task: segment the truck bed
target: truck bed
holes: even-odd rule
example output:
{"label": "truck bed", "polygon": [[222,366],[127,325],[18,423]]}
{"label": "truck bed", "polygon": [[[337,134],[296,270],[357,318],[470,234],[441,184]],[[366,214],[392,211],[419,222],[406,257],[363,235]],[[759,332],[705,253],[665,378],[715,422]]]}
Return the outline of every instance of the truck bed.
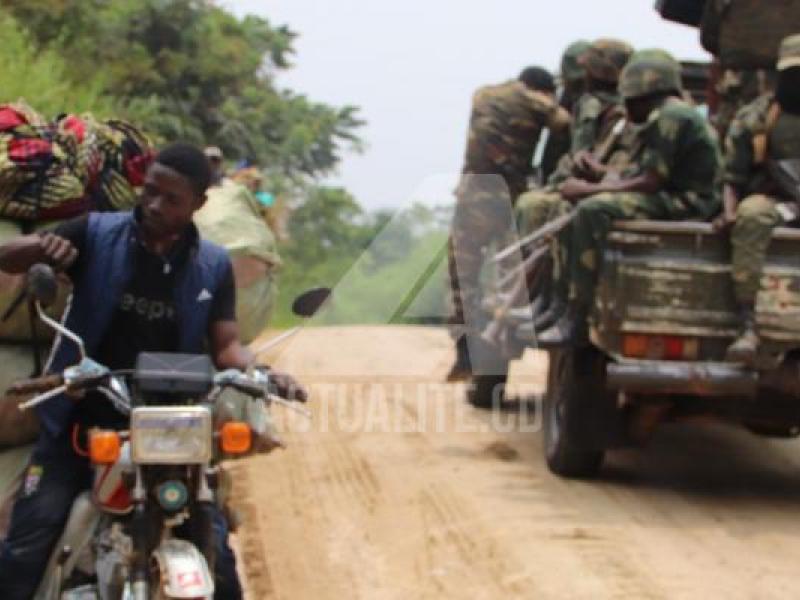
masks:
{"label": "truck bed", "polygon": [[[727,236],[716,234],[709,223],[649,221],[617,222],[609,237],[596,298],[593,333],[596,342],[609,353],[620,352],[622,335],[630,333],[657,334],[697,338],[701,345],[700,355],[707,360],[721,359],[728,343],[736,334],[739,326],[731,279],[730,246]],[[778,352],[800,347],[800,229],[778,228],[775,233],[769,251],[757,304],[757,315],[765,345]]]}

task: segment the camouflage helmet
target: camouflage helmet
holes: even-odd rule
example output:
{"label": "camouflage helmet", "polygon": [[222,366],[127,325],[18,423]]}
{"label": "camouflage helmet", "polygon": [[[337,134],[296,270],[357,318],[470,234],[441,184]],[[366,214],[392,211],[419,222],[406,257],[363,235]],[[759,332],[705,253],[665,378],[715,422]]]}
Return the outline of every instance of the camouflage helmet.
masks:
{"label": "camouflage helmet", "polygon": [[682,88],[680,64],[668,53],[662,50],[643,50],[633,54],[620,76],[619,90],[624,99],[632,99],[658,93],[681,92]]}
{"label": "camouflage helmet", "polygon": [[621,40],[609,38],[601,38],[592,43],[588,49],[579,57],[579,62],[586,70],[589,77],[596,80],[609,83],[617,83],[621,72],[633,53],[633,47]]}
{"label": "camouflage helmet", "polygon": [[566,82],[569,81],[582,80],[585,76],[585,71],[583,66],[579,64],[579,60],[582,54],[588,50],[591,45],[587,40],[579,40],[570,44],[565,50],[562,56],[560,68],[560,75],[562,80]]}
{"label": "camouflage helmet", "polygon": [[660,48],[649,48],[647,49],[642,49],[635,52],[629,58],[628,64],[643,60],[667,61],[673,64],[678,68],[680,68],[680,63],[676,60],[672,54],[665,50]]}

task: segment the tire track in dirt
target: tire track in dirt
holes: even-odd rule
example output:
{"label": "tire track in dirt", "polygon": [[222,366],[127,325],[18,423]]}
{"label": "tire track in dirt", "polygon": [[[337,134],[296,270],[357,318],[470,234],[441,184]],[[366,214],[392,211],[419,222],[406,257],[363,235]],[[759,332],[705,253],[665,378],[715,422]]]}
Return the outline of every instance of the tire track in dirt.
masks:
{"label": "tire track in dirt", "polygon": [[[439,556],[443,550],[452,550],[457,560],[451,567],[455,566],[458,575],[484,586],[488,580],[495,592],[505,597],[516,596],[526,591],[531,592],[534,583],[529,580],[530,587],[524,587],[525,580],[518,580],[517,571],[508,568],[507,560],[493,538],[482,526],[480,517],[473,513],[459,496],[440,484],[436,484],[420,492],[419,505],[425,529],[426,553],[429,562],[428,567],[434,576],[440,572],[442,562],[429,557]],[[439,582],[438,586],[444,590],[444,582]]]}
{"label": "tire track in dirt", "polygon": [[[247,469],[245,506],[256,512],[251,539],[260,538],[269,582],[260,589],[271,598],[330,600],[361,597],[369,600],[534,598],[661,599],[723,598],[727,600],[796,597],[796,566],[800,561],[800,455],[797,444],[778,445],[727,431],[667,433],[648,448],[613,453],[599,479],[589,482],[566,481],[550,475],[543,463],[540,433],[511,428],[505,432],[485,429],[492,417],[464,406],[461,388],[444,385],[419,402],[419,383],[437,381],[432,369],[448,367],[450,345],[443,332],[410,328],[352,328],[308,332],[284,357],[298,378],[344,386],[345,393],[333,402],[343,405],[344,422],[317,423],[308,433],[280,425],[290,449],[243,463]],[[377,408],[395,415],[396,432],[361,432],[347,417]],[[538,394],[545,370],[541,355],[527,356],[528,371],[511,378]],[[521,413],[505,420],[519,426],[534,424],[538,415]],[[259,555],[253,552],[247,572],[260,575]],[[302,373],[307,363],[326,372]],[[362,388],[383,385],[382,396]],[[311,402],[318,420],[323,408]]]}
{"label": "tire track in dirt", "polygon": [[334,441],[324,445],[329,463],[329,473],[327,477],[334,485],[334,492],[340,495],[342,502],[348,504],[354,500],[360,504],[366,512],[371,513],[375,511],[380,501],[381,489],[380,484],[368,461],[362,456],[356,455],[349,443],[345,442]]}
{"label": "tire track in dirt", "polygon": [[268,565],[264,543],[266,539],[259,525],[258,511],[250,496],[253,487],[248,468],[244,465],[238,464],[227,467],[232,477],[232,496],[235,500],[234,505],[240,516],[243,526],[238,530],[239,547],[244,564],[246,586],[248,594],[253,598],[268,599],[274,597],[274,589]]}

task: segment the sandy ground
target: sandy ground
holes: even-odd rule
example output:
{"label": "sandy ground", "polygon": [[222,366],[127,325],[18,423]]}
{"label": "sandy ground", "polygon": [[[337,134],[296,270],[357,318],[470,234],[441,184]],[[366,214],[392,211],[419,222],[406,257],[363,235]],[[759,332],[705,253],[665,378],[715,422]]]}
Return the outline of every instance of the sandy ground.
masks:
{"label": "sandy ground", "polygon": [[530,352],[512,369],[512,383],[520,397],[519,410],[492,415],[465,406],[462,387],[439,385],[451,359],[449,339],[441,330],[417,328],[307,329],[272,360],[309,383],[315,395],[312,425],[277,408],[273,411],[289,447],[285,451],[236,463],[236,489],[245,524],[238,538],[250,598],[312,599],[505,598],[798,598],[797,579],[800,562],[800,448],[795,441],[768,441],[728,427],[665,426],[647,449],[612,452],[597,482],[571,482],[550,475],[543,461],[537,411],[547,358]]}

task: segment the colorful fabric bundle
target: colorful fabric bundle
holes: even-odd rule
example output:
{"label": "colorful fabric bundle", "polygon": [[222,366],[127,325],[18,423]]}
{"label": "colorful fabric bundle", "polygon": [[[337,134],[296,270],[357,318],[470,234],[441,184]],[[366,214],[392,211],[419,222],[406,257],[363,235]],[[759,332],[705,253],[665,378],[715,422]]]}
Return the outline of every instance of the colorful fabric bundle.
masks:
{"label": "colorful fabric bundle", "polygon": [[127,210],[133,207],[136,201],[136,189],[143,185],[146,172],[155,155],[148,139],[133,125],[121,120],[107,120],[97,128],[97,139],[95,150],[99,152],[102,160],[102,166],[89,187],[88,194],[94,210],[111,211]]}
{"label": "colorful fabric bundle", "polygon": [[99,121],[91,115],[64,115],[50,123],[24,103],[0,105],[0,217],[31,221],[62,219],[82,214],[90,210],[107,211],[128,209],[134,205],[137,187],[142,184],[145,172],[153,157],[153,152],[147,138],[134,126],[119,120]]}

